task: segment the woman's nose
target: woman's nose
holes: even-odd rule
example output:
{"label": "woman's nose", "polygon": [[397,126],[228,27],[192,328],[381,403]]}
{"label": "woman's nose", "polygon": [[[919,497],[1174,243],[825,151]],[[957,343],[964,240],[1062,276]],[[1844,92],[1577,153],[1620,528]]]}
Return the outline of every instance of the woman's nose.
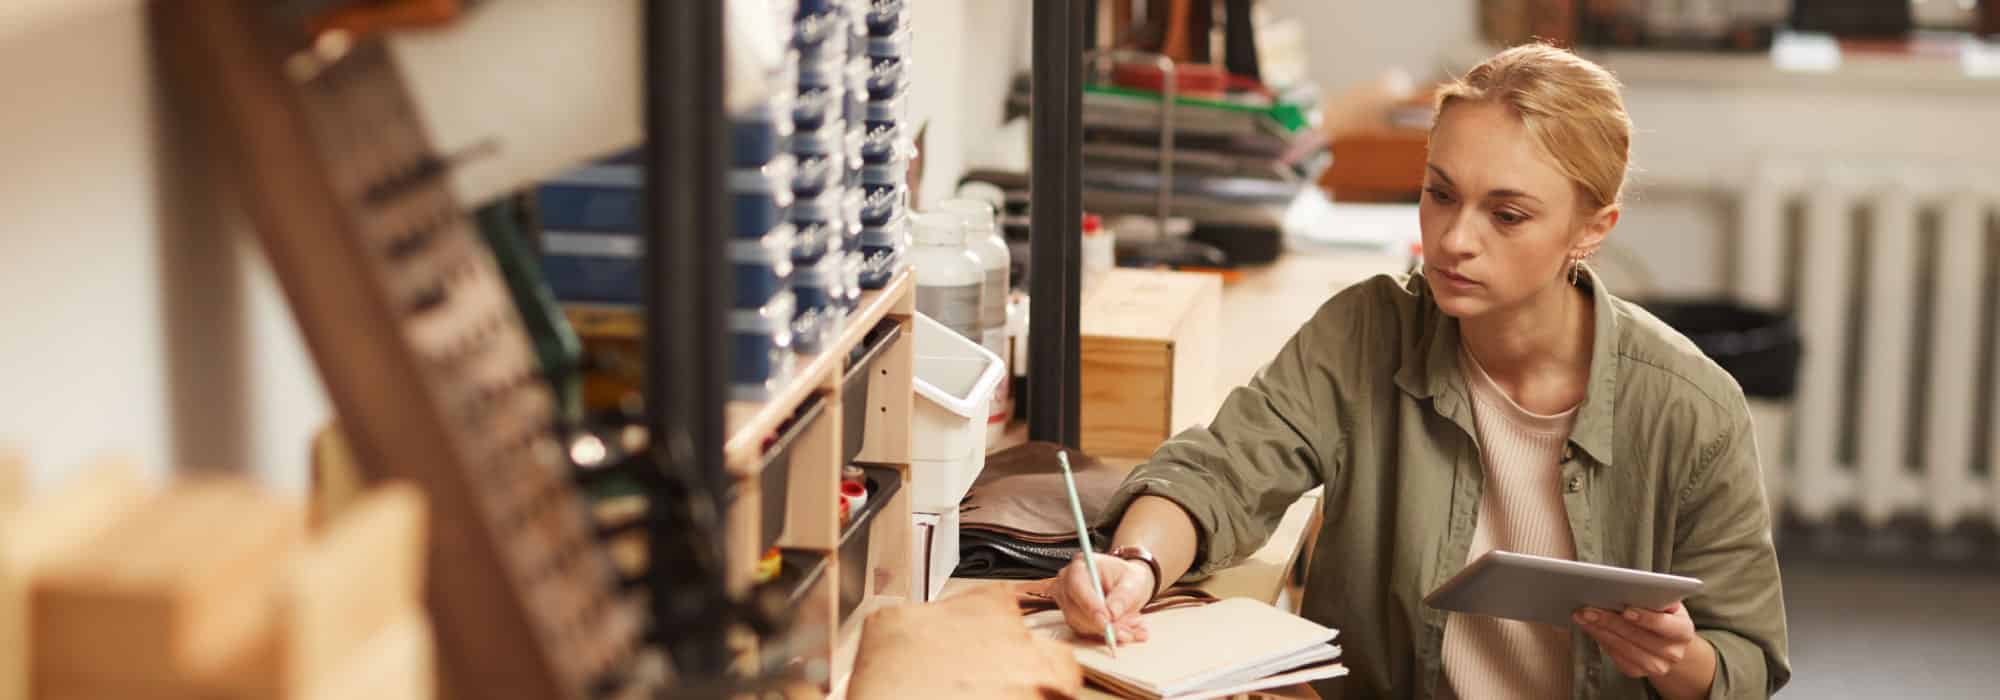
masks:
{"label": "woman's nose", "polygon": [[1472,213],[1464,208],[1453,214],[1448,226],[1436,242],[1437,253],[1453,258],[1473,257],[1478,251],[1478,233],[1472,229]]}

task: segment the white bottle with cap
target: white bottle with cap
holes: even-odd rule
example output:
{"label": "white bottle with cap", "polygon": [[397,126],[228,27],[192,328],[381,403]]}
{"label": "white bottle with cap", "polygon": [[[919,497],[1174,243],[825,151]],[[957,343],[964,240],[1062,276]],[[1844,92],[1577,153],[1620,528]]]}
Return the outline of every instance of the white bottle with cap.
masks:
{"label": "white bottle with cap", "polygon": [[[1007,356],[1007,304],[1009,292],[1010,252],[998,228],[994,210],[987,202],[974,199],[951,199],[940,203],[940,209],[961,214],[966,224],[965,246],[980,261],[984,278],[981,295],[980,334],[977,339],[985,348],[1004,360]],[[1004,434],[1013,409],[1007,381],[1003,381],[994,396],[988,423],[988,445],[997,445]]]}
{"label": "white bottle with cap", "polygon": [[965,228],[963,215],[948,211],[932,211],[916,214],[913,223],[913,243],[910,253],[910,261],[915,273],[916,310],[976,342],[980,339],[980,302],[985,277],[979,260],[965,245]]}

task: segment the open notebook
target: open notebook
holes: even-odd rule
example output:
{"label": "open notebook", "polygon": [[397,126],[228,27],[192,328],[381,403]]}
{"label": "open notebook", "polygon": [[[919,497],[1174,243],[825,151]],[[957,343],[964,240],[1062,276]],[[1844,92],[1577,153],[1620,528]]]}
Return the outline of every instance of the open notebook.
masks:
{"label": "open notebook", "polygon": [[1332,643],[1338,632],[1252,599],[1238,598],[1207,604],[1171,608],[1145,614],[1150,637],[1147,642],[1121,644],[1115,659],[1099,639],[1080,639],[1067,628],[1059,611],[1044,611],[1024,618],[1035,634],[1071,643],[1088,679],[1124,697],[1169,700],[1204,700],[1346,675],[1346,668],[1337,662],[1341,649]]}

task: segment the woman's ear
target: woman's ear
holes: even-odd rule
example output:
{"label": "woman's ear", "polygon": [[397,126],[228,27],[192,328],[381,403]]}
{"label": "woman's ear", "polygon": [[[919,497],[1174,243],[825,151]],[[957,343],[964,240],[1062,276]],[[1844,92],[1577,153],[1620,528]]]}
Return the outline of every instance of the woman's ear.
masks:
{"label": "woman's ear", "polygon": [[1612,204],[1599,209],[1589,215],[1584,222],[1581,235],[1573,247],[1584,257],[1594,254],[1616,226],[1621,216],[1621,204]]}

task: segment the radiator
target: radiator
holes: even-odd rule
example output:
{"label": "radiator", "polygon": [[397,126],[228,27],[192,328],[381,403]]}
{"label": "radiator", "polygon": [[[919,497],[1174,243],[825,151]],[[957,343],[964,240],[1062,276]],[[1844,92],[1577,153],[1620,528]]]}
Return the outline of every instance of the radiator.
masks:
{"label": "radiator", "polygon": [[1993,300],[2000,269],[1995,214],[2000,211],[2000,190],[1991,171],[1951,167],[1846,169],[1807,163],[1765,163],[1750,179],[1742,194],[1732,282],[1739,299],[1753,306],[1794,310],[1806,344],[1797,395],[1789,405],[1755,404],[1768,491],[1774,506],[1807,525],[1822,525],[1845,513],[1876,529],[1893,521],[1926,521],[1935,532],[1971,523],[2000,527],[2000,416],[1994,378],[2000,362],[1993,340],[2000,313]]}

